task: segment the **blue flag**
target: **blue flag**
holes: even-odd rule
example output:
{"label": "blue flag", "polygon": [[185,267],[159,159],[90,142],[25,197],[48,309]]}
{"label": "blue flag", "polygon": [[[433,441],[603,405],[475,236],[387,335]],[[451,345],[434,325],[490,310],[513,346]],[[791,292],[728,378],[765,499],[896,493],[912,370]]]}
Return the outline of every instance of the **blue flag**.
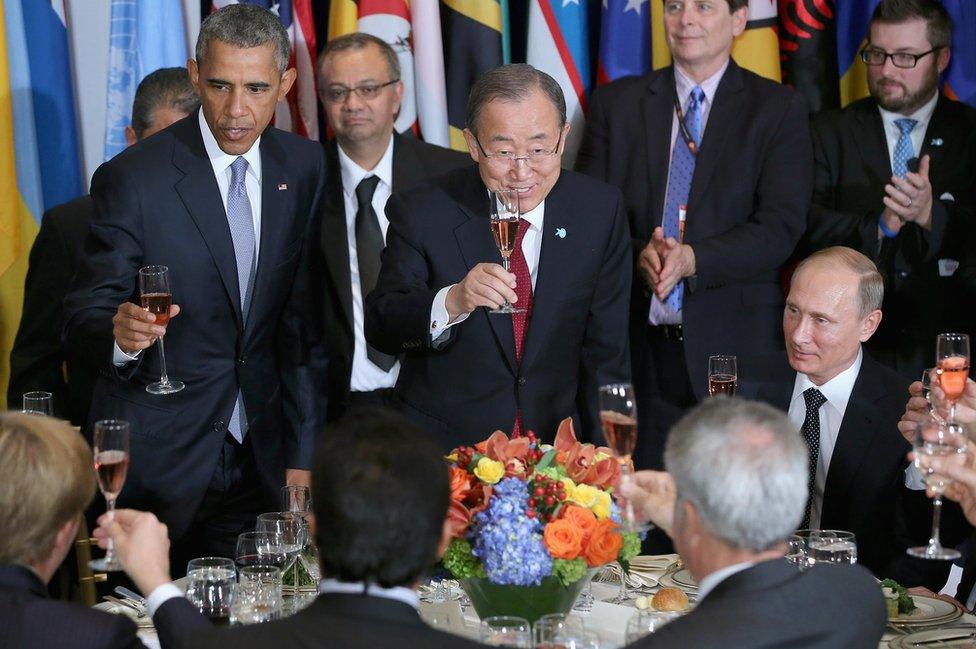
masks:
{"label": "blue flag", "polygon": [[624,76],[648,74],[651,69],[650,5],[645,0],[603,0],[597,76],[597,84],[600,85]]}
{"label": "blue flag", "polygon": [[976,106],[976,5],[970,0],[943,0],[943,4],[952,17],[953,23],[952,56],[944,81],[946,94],[972,106]]}

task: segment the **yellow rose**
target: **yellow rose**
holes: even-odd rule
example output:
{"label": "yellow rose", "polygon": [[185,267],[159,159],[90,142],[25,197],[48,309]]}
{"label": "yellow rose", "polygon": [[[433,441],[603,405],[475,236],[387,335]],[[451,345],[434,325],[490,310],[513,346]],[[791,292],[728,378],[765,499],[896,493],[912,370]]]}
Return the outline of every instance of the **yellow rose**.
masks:
{"label": "yellow rose", "polygon": [[595,504],[590,508],[598,519],[606,519],[610,517],[611,513],[611,508],[612,498],[608,492],[598,491],[598,493]]}
{"label": "yellow rose", "polygon": [[488,484],[496,484],[505,474],[505,466],[501,462],[493,460],[487,457],[482,457],[474,470],[474,474],[482,481]]}
{"label": "yellow rose", "polygon": [[572,491],[572,495],[567,499],[587,509],[592,508],[597,501],[599,490],[590,485],[580,484],[575,486]]}
{"label": "yellow rose", "polygon": [[560,479],[564,488],[565,496],[564,501],[570,501],[573,493],[573,491],[576,485],[570,478],[564,477]]}

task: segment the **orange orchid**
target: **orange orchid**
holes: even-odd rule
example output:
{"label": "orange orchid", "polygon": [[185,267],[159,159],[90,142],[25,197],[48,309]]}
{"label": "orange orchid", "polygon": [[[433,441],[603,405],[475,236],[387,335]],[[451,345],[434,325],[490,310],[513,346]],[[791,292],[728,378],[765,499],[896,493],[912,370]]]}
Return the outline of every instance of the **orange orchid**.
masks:
{"label": "orange orchid", "polygon": [[[582,483],[605,489],[616,483],[619,478],[620,467],[611,450],[605,447],[598,447],[589,443],[584,444],[577,441],[571,417],[567,418],[560,423],[554,442],[554,447],[557,452],[557,461],[565,467],[569,478],[578,484]],[[597,454],[603,454],[607,456],[600,460],[596,459]]]}

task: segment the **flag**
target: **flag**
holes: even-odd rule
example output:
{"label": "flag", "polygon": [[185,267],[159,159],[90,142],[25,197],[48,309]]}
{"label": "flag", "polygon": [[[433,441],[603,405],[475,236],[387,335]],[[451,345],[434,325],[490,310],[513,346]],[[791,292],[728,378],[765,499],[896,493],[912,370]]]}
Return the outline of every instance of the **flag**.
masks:
{"label": "flag", "polygon": [[834,20],[835,14],[832,0],[779,0],[778,13],[782,79],[804,95],[812,113],[840,106],[839,79],[837,60],[837,41]]}
{"label": "flag", "polygon": [[[318,114],[315,65],[317,57],[315,29],[311,0],[240,0],[241,4],[251,4],[268,9],[277,15],[287,31],[291,46],[289,67],[295,67],[297,74],[296,79],[284,102],[279,103],[276,109],[274,125],[280,129],[293,132],[314,140],[319,138]],[[213,0],[212,9],[216,10],[231,4],[237,4],[238,0]],[[341,2],[335,2],[331,12]]]}
{"label": "flag", "polygon": [[38,224],[43,208],[43,199],[35,124],[33,95],[31,90],[29,57],[21,0],[1,0],[0,5],[0,194],[3,198],[0,204],[0,410],[5,409],[7,386],[9,379],[9,357],[21,315],[29,249],[38,229]]}
{"label": "flag", "polygon": [[112,0],[109,45],[109,63],[104,156],[107,161],[126,147],[125,129],[131,123],[131,109],[138,83],[151,72],[164,67],[183,67],[189,55],[185,35],[182,2],[174,0],[157,0],[153,2],[134,0]]}
{"label": "flag", "polygon": [[572,168],[584,129],[586,102],[590,83],[588,33],[586,5],[578,0],[531,0],[529,9],[527,62],[554,77],[561,87],[566,100],[567,118],[571,126],[566,142],[562,161],[564,166]]}
{"label": "flag", "polygon": [[450,140],[448,124],[445,74],[439,3],[438,0],[411,0],[411,17],[413,28],[413,42],[415,65],[415,81],[417,109],[420,135],[424,141],[446,147],[450,146]]}
{"label": "flag", "polygon": [[[647,74],[651,69],[652,50],[651,45],[651,15],[653,7],[647,6],[647,0],[603,0],[601,11],[601,25],[597,71],[597,86],[622,77]],[[661,4],[655,0],[652,4]]]}
{"label": "flag", "polygon": [[840,78],[840,102],[842,107],[869,94],[866,75],[866,66],[858,54],[866,43],[871,15],[879,0],[860,0],[856,2],[842,0],[836,3],[836,29],[838,74]]}
{"label": "flag", "polygon": [[781,80],[779,43],[776,31],[777,23],[777,9],[776,0],[749,0],[748,21],[744,32],[736,38],[733,45],[732,56],[739,65],[759,75],[778,82]]}
{"label": "flag", "polygon": [[976,107],[976,5],[970,0],[942,0],[953,21],[952,55],[948,71],[944,78],[945,95]]}
{"label": "flag", "polygon": [[444,43],[446,88],[451,148],[466,152],[467,147],[462,134],[465,124],[467,98],[471,87],[480,75],[508,61],[510,57],[507,37],[507,0],[443,0],[441,7],[441,23],[445,38]]}

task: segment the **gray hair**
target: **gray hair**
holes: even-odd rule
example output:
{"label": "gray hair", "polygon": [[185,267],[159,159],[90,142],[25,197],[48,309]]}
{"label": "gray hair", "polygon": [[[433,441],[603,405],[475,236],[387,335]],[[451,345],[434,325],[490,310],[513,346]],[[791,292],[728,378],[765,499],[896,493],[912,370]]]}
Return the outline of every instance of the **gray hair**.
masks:
{"label": "gray hair", "polygon": [[132,107],[131,125],[138,140],[151,127],[155,118],[155,111],[160,108],[167,107],[184,114],[192,113],[199,105],[199,100],[191,83],[187,69],[182,67],[159,68],[145,77],[138,85]]}
{"label": "gray hair", "polygon": [[858,309],[859,315],[862,319],[872,312],[882,308],[884,293],[884,281],[874,262],[863,254],[851,248],[840,246],[834,246],[817,251],[806,258],[795,268],[794,277],[808,264],[818,263],[833,267],[842,266],[858,276],[859,280],[858,291]]}
{"label": "gray hair", "polygon": [[336,52],[351,50],[361,50],[371,45],[377,46],[384,57],[387,65],[390,81],[401,79],[401,71],[398,57],[392,46],[382,39],[370,34],[362,32],[353,32],[335,38],[327,42],[318,59],[316,68],[318,76],[318,82],[321,89],[327,83],[322,77],[322,71],[325,60]]}
{"label": "gray hair", "polygon": [[215,40],[240,48],[250,48],[263,46],[269,44],[273,46],[275,64],[281,73],[287,69],[290,55],[291,47],[288,35],[279,18],[268,10],[249,4],[233,4],[224,7],[206,17],[201,26],[196,45],[195,56],[198,64],[205,59],[210,43]]}
{"label": "gray hair", "polygon": [[706,400],[687,414],[671,430],[666,444],[665,465],[675,481],[677,492],[676,516],[680,514],[682,502],[687,501],[694,505],[708,533],[733,547],[755,551],[764,551],[786,540],[801,521],[808,495],[808,449],[800,435],[784,414],[767,405],[735,398],[715,397]]}
{"label": "gray hair", "polygon": [[566,122],[566,104],[562,89],[554,78],[528,64],[521,63],[500,66],[481,75],[475,83],[469,94],[466,111],[466,126],[477,135],[477,120],[485,105],[495,100],[506,102],[521,102],[527,100],[535,89],[541,90],[554,106],[558,116],[560,129]]}

